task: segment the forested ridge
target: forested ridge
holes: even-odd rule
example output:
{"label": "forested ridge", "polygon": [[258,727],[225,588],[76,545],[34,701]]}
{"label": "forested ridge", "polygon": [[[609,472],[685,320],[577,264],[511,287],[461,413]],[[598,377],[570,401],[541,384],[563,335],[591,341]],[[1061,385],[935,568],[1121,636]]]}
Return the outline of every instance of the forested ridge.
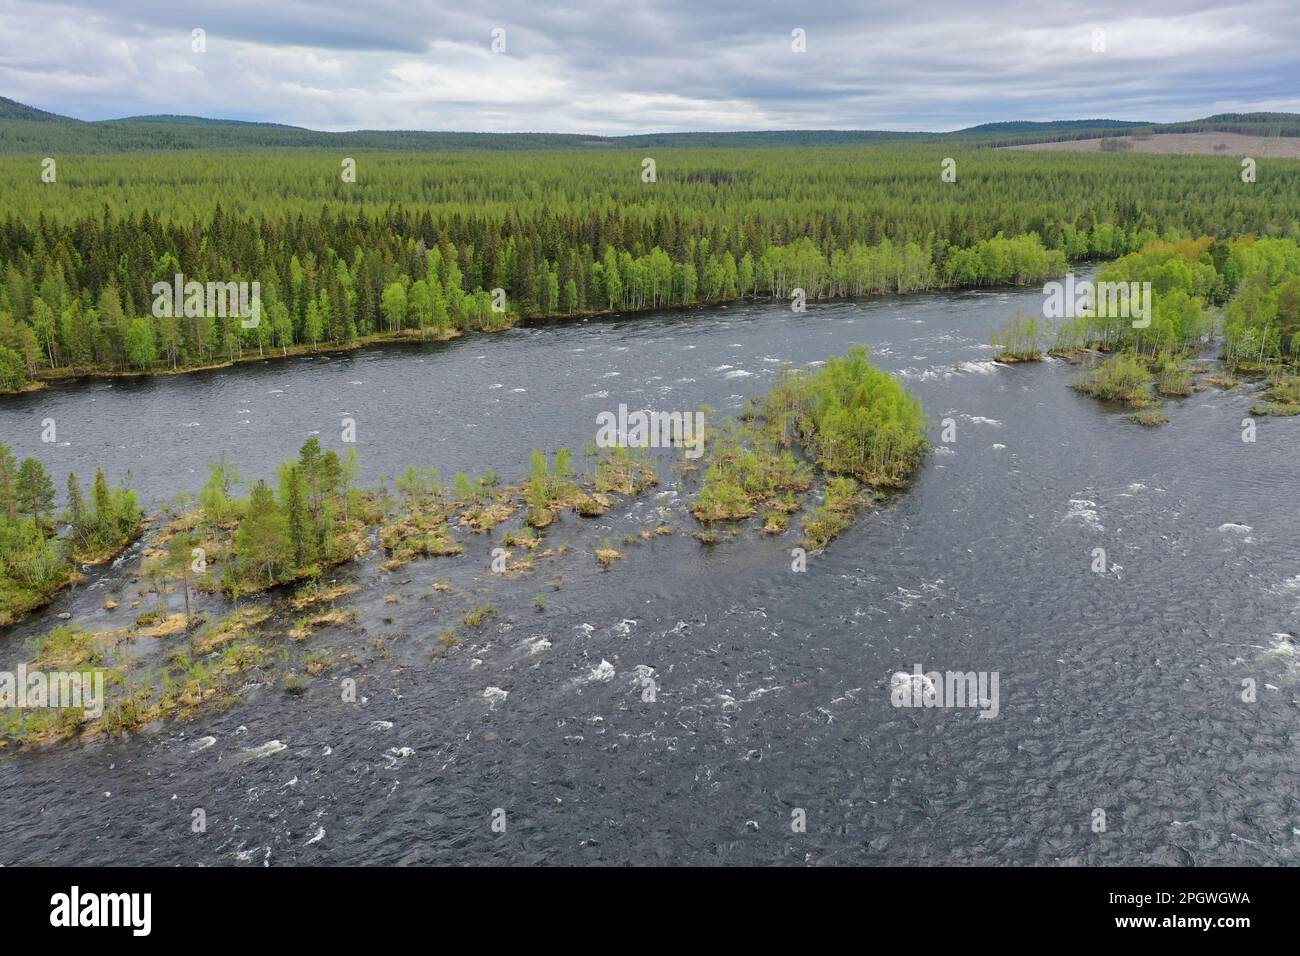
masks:
{"label": "forested ridge", "polygon": [[0,97],[0,154],[116,153],[169,151],[275,149],[327,149],[425,151],[465,150],[510,151],[543,149],[702,148],[797,147],[914,142],[996,146],[1136,133],[1211,131],[1251,133],[1268,136],[1300,136],[1300,115],[1289,113],[1220,114],[1193,120],[1165,124],[1104,119],[991,122],[945,133],[889,130],[759,130],[712,132],[664,132],[611,136],[533,132],[497,133],[409,130],[363,130],[328,132],[276,123],[230,120],[181,115],[153,115],[84,122]]}
{"label": "forested ridge", "polygon": [[[316,153],[183,154],[68,157],[58,163],[56,182],[42,182],[36,159],[0,158],[0,181],[9,184],[0,236],[0,388],[15,389],[44,374],[165,370],[207,365],[276,350],[340,347],[382,333],[433,334],[504,327],[520,318],[643,309],[756,296],[787,297],[799,287],[811,298],[975,285],[1037,282],[1064,269],[1067,259],[1121,257],[1160,237],[1300,234],[1300,163],[1268,160],[1256,183],[1242,183],[1235,158],[1024,154],[978,149],[957,152],[957,182],[941,181],[942,149],[886,145],[808,149],[688,150],[512,153],[358,154],[355,183],[341,177],[342,157]],[[153,286],[178,274],[197,282],[258,281],[263,321],[243,329],[238,316],[155,316]],[[492,289],[505,290],[505,313],[492,309]],[[645,158],[655,162],[655,182],[643,180]]]}

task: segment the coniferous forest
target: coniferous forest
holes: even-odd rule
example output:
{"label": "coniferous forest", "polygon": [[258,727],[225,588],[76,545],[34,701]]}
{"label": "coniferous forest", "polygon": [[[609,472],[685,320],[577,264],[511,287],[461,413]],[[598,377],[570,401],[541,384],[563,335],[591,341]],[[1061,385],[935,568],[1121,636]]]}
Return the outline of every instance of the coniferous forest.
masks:
{"label": "coniferous forest", "polygon": [[[958,148],[947,144],[747,149],[675,149],[632,151],[323,155],[319,153],[232,152],[71,156],[58,159],[55,181],[45,183],[37,157],[0,158],[0,178],[9,184],[0,235],[0,388],[13,391],[50,376],[180,370],[270,354],[347,347],[380,336],[444,336],[466,330],[496,330],[524,319],[657,308],[751,297],[787,298],[798,288],[810,299],[960,286],[1038,283],[1065,270],[1067,262],[1132,254],[1157,238],[1300,235],[1300,173],[1293,162],[1276,161],[1253,183],[1241,182],[1232,158],[1033,154]],[[260,321],[155,308],[154,285],[179,275],[200,283],[259,282]],[[956,181],[940,176],[951,157]]]}

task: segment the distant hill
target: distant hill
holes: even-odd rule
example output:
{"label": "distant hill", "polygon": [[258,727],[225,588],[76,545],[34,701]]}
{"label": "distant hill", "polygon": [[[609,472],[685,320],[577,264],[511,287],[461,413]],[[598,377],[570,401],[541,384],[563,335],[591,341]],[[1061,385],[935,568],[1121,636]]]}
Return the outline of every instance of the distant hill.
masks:
{"label": "distant hill", "polygon": [[0,97],[0,154],[50,154],[277,148],[312,148],[415,151],[482,149],[486,150],[734,147],[738,148],[831,146],[897,142],[961,140],[965,145],[997,146],[1126,135],[1131,133],[1220,131],[1272,136],[1300,136],[1300,115],[1280,113],[1225,114],[1174,124],[1156,124],[1102,119],[992,122],[949,133],[868,130],[821,130],[653,133],[611,137],[579,134],[427,131],[375,131],[325,132],[280,124],[173,115],[140,116],[91,122],[58,115]]}
{"label": "distant hill", "polygon": [[46,112],[0,96],[0,120],[12,120],[36,122],[80,122],[57,114]]}
{"label": "distant hill", "polygon": [[1102,119],[1089,119],[1087,120],[1070,120],[1045,122],[1023,121],[993,122],[967,128],[958,132],[965,134],[992,134],[1060,132],[1083,129],[1090,131],[1105,129],[1117,129],[1155,125],[1148,122],[1125,121]]}

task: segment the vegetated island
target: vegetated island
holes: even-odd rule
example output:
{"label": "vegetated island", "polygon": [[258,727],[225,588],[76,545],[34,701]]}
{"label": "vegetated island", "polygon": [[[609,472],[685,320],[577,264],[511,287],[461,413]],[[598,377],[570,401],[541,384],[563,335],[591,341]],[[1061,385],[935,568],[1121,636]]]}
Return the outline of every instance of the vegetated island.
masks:
{"label": "vegetated island", "polygon": [[[358,487],[359,458],[354,446],[341,456],[312,437],[278,471],[276,482],[250,481],[248,495],[236,495],[241,476],[225,459],[214,464],[194,503],[183,494],[160,516],[133,573],[137,596],[122,611],[131,620],[110,631],[90,631],[65,623],[34,642],[30,669],[104,671],[110,699],[99,716],[69,707],[0,710],[0,745],[39,743],[101,733],[122,733],[229,699],[250,669],[271,669],[320,630],[352,624],[356,612],[340,603],[359,586],[326,579],[328,571],[380,551],[380,572],[392,572],[419,559],[454,558],[480,535],[491,545],[495,579],[526,576],[570,551],[567,543],[548,544],[547,531],[561,514],[596,517],[613,508],[616,496],[635,497],[660,483],[645,450],[587,447],[587,473],[578,476],[569,450],[533,453],[530,474],[520,485],[503,485],[490,469],[476,479],[461,473],[446,487],[435,469],[413,467],[374,488]],[[927,453],[926,419],[919,403],[895,378],[873,367],[866,347],[857,347],[811,374],[785,370],[770,394],[752,403],[747,420],[706,427],[700,464],[686,458],[682,466],[683,489],[703,467],[692,512],[710,543],[720,525],[751,517],[760,502],[767,508],[763,531],[782,534],[820,478],[825,501],[804,518],[801,546],[822,549],[869,503],[907,485]],[[95,498],[109,503],[91,510],[70,496],[61,539],[54,534],[51,488],[37,516],[18,519],[41,528],[45,547],[70,549],[69,537],[99,527],[99,515],[135,514],[137,523],[118,535],[139,535],[139,510],[130,491],[109,489],[99,475]],[[353,660],[320,647],[301,657],[278,679],[287,693],[302,693],[310,679]],[[493,605],[477,601],[435,640],[431,653],[441,657],[498,613]],[[593,547],[595,562],[607,570],[624,557],[620,548],[675,532],[666,524]],[[134,650],[143,637],[158,640],[162,656],[151,660]],[[35,605],[27,600],[0,608],[13,618]],[[17,555],[4,551],[0,569],[12,576]],[[446,595],[451,586],[435,579],[425,596]],[[216,613],[191,606],[199,595]],[[544,614],[546,601],[539,594],[534,607]],[[116,614],[118,605],[110,597],[103,606]]]}
{"label": "vegetated island", "polygon": [[[1263,381],[1266,395],[1251,405],[1251,415],[1300,415],[1300,247],[1294,239],[1242,237],[1224,242],[1207,236],[1194,239],[1156,241],[1097,270],[1093,283],[1151,284],[1150,314],[1138,322],[1116,302],[1099,297],[1090,311],[1055,324],[1022,313],[1012,316],[993,334],[997,360],[1010,363],[1040,361],[1044,353],[1090,365],[1072,385],[1081,393],[1128,407],[1131,420],[1149,427],[1168,422],[1162,399],[1187,397],[1209,385],[1230,389],[1239,384],[1236,375]],[[1195,365],[1197,357],[1217,338],[1222,338],[1221,371]]]}

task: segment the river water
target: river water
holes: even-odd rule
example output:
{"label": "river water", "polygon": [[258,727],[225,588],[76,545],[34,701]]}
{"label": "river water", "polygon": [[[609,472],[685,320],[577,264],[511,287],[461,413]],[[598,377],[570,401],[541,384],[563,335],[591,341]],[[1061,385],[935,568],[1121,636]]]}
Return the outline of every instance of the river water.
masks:
{"label": "river water", "polygon": [[[18,452],[88,480],[98,462],[131,481],[151,509],[177,489],[197,490],[207,462],[224,452],[248,476],[266,476],[311,433],[337,449],[342,418],[351,418],[368,480],[412,464],[521,477],[531,448],[580,447],[594,437],[596,413],[619,407],[690,411],[703,402],[726,414],[769,387],[783,363],[815,363],[863,342],[925,402],[936,449],[917,481],[792,572],[797,533],[772,539],[747,528],[735,539],[702,546],[665,465],[661,488],[594,521],[563,518],[548,538],[572,547],[530,576],[505,580],[487,573],[489,540],[466,536],[466,555],[419,562],[385,575],[370,558],[338,573],[358,583],[357,622],[312,636],[315,646],[353,654],[292,696],[257,671],[233,704],[132,736],[0,756],[0,863],[317,864],[519,863],[870,864],[1295,864],[1300,857],[1297,624],[1300,601],[1299,419],[1260,419],[1255,443],[1240,440],[1253,389],[1207,390],[1169,406],[1170,424],[1150,431],[1066,387],[1076,371],[1064,362],[1010,367],[992,363],[988,333],[1016,309],[1038,310],[1040,292],[933,293],[811,306],[803,315],[766,303],[540,326],[421,347],[391,347],[168,378],[74,384],[0,401],[0,436]],[[891,674],[920,669],[998,674],[998,710],[892,707]],[[129,559],[0,637],[0,659],[16,665],[24,642],[68,612],[83,627],[113,627],[102,598],[128,588]],[[487,599],[500,613],[442,659],[429,650],[466,607]],[[622,546],[625,558],[602,572],[591,557],[595,544],[668,521],[678,533]],[[40,443],[41,419],[56,419],[58,444]],[[343,703],[340,680],[358,680],[359,702]],[[1094,548],[1105,548],[1107,571],[1094,573]],[[943,418],[955,424],[955,441],[940,441]],[[206,832],[192,832],[196,808],[206,813]]]}

